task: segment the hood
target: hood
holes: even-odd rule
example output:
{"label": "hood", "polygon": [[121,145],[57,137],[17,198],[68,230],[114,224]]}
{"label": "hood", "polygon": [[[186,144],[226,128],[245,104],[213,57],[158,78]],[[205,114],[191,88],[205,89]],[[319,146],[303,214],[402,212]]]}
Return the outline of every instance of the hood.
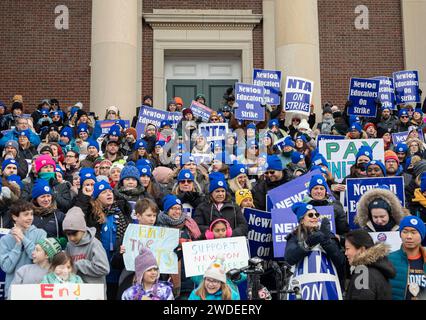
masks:
{"label": "hood", "polygon": [[399,225],[400,221],[405,215],[402,210],[402,207],[398,199],[395,194],[388,190],[376,188],[368,191],[363,195],[358,203],[357,210],[357,214],[354,219],[355,223],[364,228],[369,220],[368,215],[368,206],[374,199],[379,198],[384,200],[390,204],[391,210],[391,215],[397,225]]}
{"label": "hood", "polygon": [[354,266],[358,266],[363,265],[373,267],[377,269],[387,278],[395,278],[396,272],[392,264],[386,257],[389,254],[390,248],[389,246],[382,243],[379,243],[368,249],[364,252],[354,257],[352,264]]}
{"label": "hood", "polygon": [[88,228],[86,229],[86,233],[81,241],[77,244],[72,243],[76,247],[84,246],[88,244],[92,241],[95,236],[96,232],[96,230],[93,226],[92,228]]}

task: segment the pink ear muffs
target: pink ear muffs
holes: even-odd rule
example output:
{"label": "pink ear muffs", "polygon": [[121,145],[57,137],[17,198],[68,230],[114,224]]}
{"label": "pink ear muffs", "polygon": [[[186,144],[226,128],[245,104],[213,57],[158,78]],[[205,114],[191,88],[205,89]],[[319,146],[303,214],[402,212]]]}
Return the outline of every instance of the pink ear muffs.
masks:
{"label": "pink ear muffs", "polygon": [[214,239],[214,234],[212,230],[214,225],[219,222],[223,222],[226,226],[226,237],[231,237],[232,235],[232,229],[229,223],[226,219],[220,219],[217,219],[212,222],[209,229],[205,231],[205,236],[207,240],[211,240]]}

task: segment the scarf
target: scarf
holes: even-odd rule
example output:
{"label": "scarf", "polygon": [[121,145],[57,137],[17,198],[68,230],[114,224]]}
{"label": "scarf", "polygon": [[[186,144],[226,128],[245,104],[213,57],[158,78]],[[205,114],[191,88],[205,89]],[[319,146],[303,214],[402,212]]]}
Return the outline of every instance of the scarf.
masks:
{"label": "scarf", "polygon": [[335,122],[333,118],[329,119],[323,119],[321,126],[321,130],[320,128],[321,134],[330,134],[332,131],[332,127],[334,126]]}
{"label": "scarf", "polygon": [[48,216],[54,213],[57,209],[57,207],[55,202],[53,202],[50,206],[46,208],[37,206],[34,206],[34,215],[43,217]]}
{"label": "scarf", "polygon": [[420,188],[417,188],[414,193],[414,197],[412,201],[414,202],[418,202],[424,207],[426,207],[426,198],[421,191]]}
{"label": "scarf", "polygon": [[392,231],[392,228],[396,225],[395,221],[391,218],[387,224],[383,226],[382,226],[375,224],[371,219],[371,222],[376,232],[387,232]]}
{"label": "scarf", "polygon": [[197,239],[201,236],[201,232],[197,224],[194,220],[183,213],[181,215],[178,219],[174,219],[162,212],[161,212],[158,217],[158,224],[168,226],[181,229],[182,227],[186,227],[188,230],[192,239]]}

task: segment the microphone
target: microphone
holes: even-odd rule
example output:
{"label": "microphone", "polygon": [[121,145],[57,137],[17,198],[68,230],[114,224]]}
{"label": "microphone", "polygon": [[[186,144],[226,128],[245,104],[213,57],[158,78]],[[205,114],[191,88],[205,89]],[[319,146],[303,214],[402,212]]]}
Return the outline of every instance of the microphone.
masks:
{"label": "microphone", "polygon": [[258,289],[258,295],[259,299],[266,300],[272,300],[272,298],[271,294],[267,288],[263,286],[259,291]]}

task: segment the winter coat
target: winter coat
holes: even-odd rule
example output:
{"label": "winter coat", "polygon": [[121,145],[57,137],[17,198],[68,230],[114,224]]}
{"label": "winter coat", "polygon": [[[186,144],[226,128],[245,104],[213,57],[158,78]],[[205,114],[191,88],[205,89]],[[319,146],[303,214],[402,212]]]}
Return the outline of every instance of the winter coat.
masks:
{"label": "winter coat", "polygon": [[322,200],[315,200],[310,197],[306,197],[303,201],[312,205],[316,207],[325,206],[333,206],[334,212],[334,217],[336,229],[336,233],[339,235],[343,235],[349,231],[349,226],[346,213],[345,212],[343,206],[340,201],[331,199],[327,194],[326,198]]}
{"label": "winter coat", "polygon": [[144,290],[143,286],[141,284],[137,284],[132,286],[123,292],[121,299],[124,300],[174,300],[172,285],[170,282],[158,281],[152,288],[148,290]]}
{"label": "winter coat", "polygon": [[32,145],[31,144],[28,148],[24,149],[22,149],[21,145],[19,148],[19,155],[25,159],[28,160],[32,160],[35,155],[38,155],[37,149]]}
{"label": "winter coat", "polygon": [[[355,268],[350,279],[345,298],[347,300],[392,300],[392,289],[389,280],[390,279],[395,277],[396,273],[395,269],[386,256],[388,255],[389,251],[385,244],[379,243],[370,248],[366,249],[366,251],[354,257],[352,264]],[[368,275],[368,284],[367,288],[363,288],[357,289],[357,284],[362,283],[362,277]],[[368,269],[368,273],[364,273],[360,266],[366,267]]]}
{"label": "winter coat", "polygon": [[10,233],[0,238],[0,268],[6,273],[5,286],[4,292],[8,295],[9,287],[14,277],[16,271],[22,266],[32,263],[32,253],[35,248],[35,244],[40,240],[46,238],[46,231],[39,229],[32,225],[24,234],[24,239],[19,245]]}
{"label": "winter coat", "polygon": [[409,122],[408,122],[405,124],[399,121],[397,121],[392,130],[392,132],[396,132],[394,133],[400,132],[404,132],[408,131],[409,128],[412,124]]}
{"label": "winter coat", "polygon": [[62,227],[62,223],[65,217],[64,213],[56,208],[56,203],[53,207],[53,205],[48,208],[34,207],[34,216],[33,225],[37,227],[46,231],[48,237],[52,237],[57,238],[64,237],[64,235]]}
{"label": "winter coat", "polygon": [[[205,301],[206,300],[222,300],[222,291],[220,290],[213,294],[211,294],[207,293]],[[240,300],[240,298],[239,294],[235,289],[234,287],[230,286],[231,292],[231,300]],[[199,288],[195,288],[191,293],[188,299],[189,300],[201,300],[201,297],[196,294],[196,292],[198,289]]]}
{"label": "winter coat", "polygon": [[[19,133],[19,132],[16,128],[9,132],[0,139],[0,147],[4,147],[7,141],[12,140],[18,141]],[[29,135],[30,133],[29,139],[30,143],[34,146],[38,146],[41,142],[41,141],[38,135],[31,130],[29,130]]]}
{"label": "winter coat", "polygon": [[247,236],[248,232],[248,225],[246,220],[243,215],[239,206],[234,203],[228,202],[224,202],[220,212],[217,208],[215,204],[210,201],[201,203],[195,210],[194,219],[198,225],[202,234],[204,235],[206,230],[209,228],[211,223],[215,220],[219,218],[223,218],[227,220],[230,224],[233,231],[232,234],[233,237],[240,236]]}
{"label": "winter coat", "polygon": [[396,125],[398,121],[398,119],[394,116],[391,115],[388,119],[381,118],[380,122],[378,122],[377,127],[378,132],[382,131],[384,132],[388,132],[390,128],[391,131]]}
{"label": "winter coat", "polygon": [[87,228],[86,233],[80,242],[76,244],[72,242],[68,242],[67,246],[65,251],[72,257],[77,274],[82,278],[85,283],[97,283],[104,284],[106,290],[106,276],[110,271],[108,260],[105,250],[99,240],[95,238],[95,234],[96,230],[93,228]]}
{"label": "winter coat", "polygon": [[379,198],[386,201],[390,205],[391,209],[390,218],[392,218],[395,223],[395,225],[391,227],[391,229],[386,231],[399,231],[399,224],[402,218],[404,217],[401,204],[395,194],[388,190],[378,188],[374,188],[364,193],[358,202],[357,213],[355,217],[354,222],[364,229],[370,232],[377,232],[372,222],[369,217],[369,213],[368,206],[374,200]]}
{"label": "winter coat", "polygon": [[6,228],[10,229],[14,226],[14,222],[9,211],[11,205],[20,198],[20,192],[19,187],[3,179],[2,184],[0,196],[0,228]]}
{"label": "winter coat", "polygon": [[[408,258],[405,252],[401,246],[400,250],[393,252],[388,256],[389,260],[393,265],[396,271],[396,277],[390,280],[391,285],[392,289],[392,300],[406,300],[406,293],[408,282],[409,269],[409,265]],[[420,247],[424,263],[423,266],[424,273],[426,274],[426,252],[424,248]]]}
{"label": "winter coat", "polygon": [[260,180],[260,178],[254,187],[253,186],[252,193],[255,207],[260,210],[266,210],[266,196],[267,192],[291,180],[291,176],[288,170],[283,170],[283,176],[281,180],[272,182],[265,178],[265,179]]}
{"label": "winter coat", "polygon": [[[18,152],[18,153],[15,159],[18,163],[17,174],[20,176],[21,180],[25,179],[28,173],[28,162],[27,162],[25,157],[23,156]],[[3,158],[2,158],[0,160],[0,167],[5,159]]]}
{"label": "winter coat", "polygon": [[119,196],[127,201],[131,201],[135,202],[139,200],[144,198],[144,195],[145,189],[142,185],[138,184],[136,188],[128,190],[124,190],[124,189],[121,183],[119,183],[115,188],[115,193],[119,195]]}

